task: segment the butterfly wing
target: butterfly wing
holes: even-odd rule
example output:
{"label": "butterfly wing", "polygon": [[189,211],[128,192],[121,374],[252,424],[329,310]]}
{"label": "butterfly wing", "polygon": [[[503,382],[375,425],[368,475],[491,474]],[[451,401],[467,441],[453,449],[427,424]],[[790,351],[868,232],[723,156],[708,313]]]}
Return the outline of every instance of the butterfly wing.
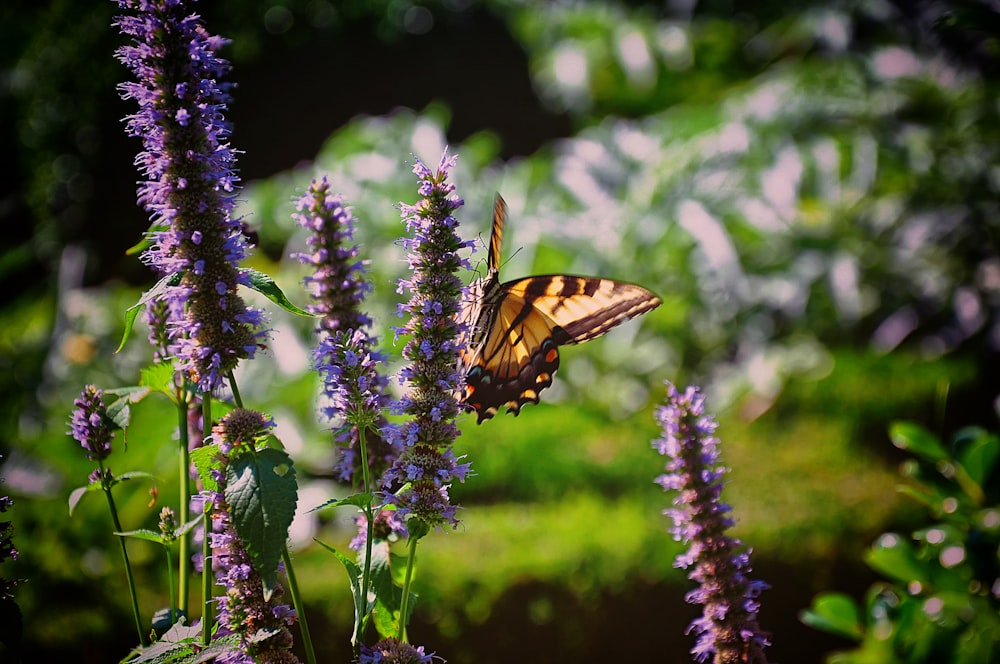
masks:
{"label": "butterfly wing", "polygon": [[485,290],[475,301],[478,311],[468,311],[468,320],[473,323],[472,344],[462,353],[467,377],[462,400],[477,411],[478,422],[494,417],[501,405],[516,415],[525,403],[538,403],[540,391],[551,385],[553,373],[559,368],[558,345],[581,343],[601,335],[629,318],[651,310],[660,304],[659,298],[646,289],[636,285],[607,279],[564,275],[548,275],[525,278],[501,285],[487,281],[480,286]]}

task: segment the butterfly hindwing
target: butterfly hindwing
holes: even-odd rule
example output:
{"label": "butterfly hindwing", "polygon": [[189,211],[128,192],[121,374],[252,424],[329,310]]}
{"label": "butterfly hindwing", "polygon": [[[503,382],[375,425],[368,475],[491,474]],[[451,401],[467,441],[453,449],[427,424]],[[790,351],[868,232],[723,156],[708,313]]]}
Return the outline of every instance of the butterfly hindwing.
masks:
{"label": "butterfly hindwing", "polygon": [[502,405],[515,415],[526,402],[538,403],[540,391],[551,385],[553,375],[559,366],[558,346],[585,342],[601,335],[628,319],[657,307],[661,299],[643,287],[610,279],[564,275],[535,276],[499,284],[498,270],[506,206],[498,194],[494,207],[487,277],[473,284],[460,316],[468,331],[467,342],[461,353],[461,361],[466,373],[466,385],[461,400],[476,411],[479,423],[494,416]]}

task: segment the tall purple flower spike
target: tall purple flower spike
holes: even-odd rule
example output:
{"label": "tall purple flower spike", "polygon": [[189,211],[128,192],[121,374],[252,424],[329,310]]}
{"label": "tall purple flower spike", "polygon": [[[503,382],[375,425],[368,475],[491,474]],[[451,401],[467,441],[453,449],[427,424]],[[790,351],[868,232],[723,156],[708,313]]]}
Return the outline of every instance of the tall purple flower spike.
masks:
{"label": "tall purple flower spike", "polygon": [[230,69],[228,62],[215,54],[227,41],[208,34],[183,0],[118,0],[121,8],[136,14],[118,17],[116,26],[133,41],[116,52],[118,59],[130,69],[137,80],[118,85],[122,98],[135,100],[140,110],[126,118],[127,134],[141,138],[144,150],[134,160],[144,180],[139,183],[138,200],[151,217],[150,245],[142,259],[161,275],[179,275],[179,283],[168,285],[161,297],[168,303],[167,322],[170,350],[177,358],[180,366],[205,392],[218,388],[240,359],[251,358],[267,337],[262,312],[247,306],[237,292],[238,285],[248,283],[248,276],[239,266],[248,251],[240,220],[233,218],[233,195],[238,179],[235,170],[235,152],[228,144],[230,129],[223,116],[227,108],[229,84],[219,82]]}
{"label": "tall purple flower spike", "polygon": [[664,489],[679,492],[671,507],[663,512],[673,520],[672,533],[675,539],[689,545],[688,550],[677,557],[674,566],[690,570],[688,577],[701,585],[686,595],[688,603],[703,605],[703,615],[692,622],[688,630],[699,637],[691,652],[696,662],[704,662],[713,657],[715,664],[746,663],[766,663],[764,648],[770,644],[768,635],[760,629],[757,620],[759,594],[769,586],[764,582],[750,579],[750,551],[738,540],[724,532],[733,525],[730,507],[721,500],[724,474],[728,471],[719,463],[718,440],[713,434],[718,424],[704,413],[704,400],[695,386],[688,387],[682,394],[668,381],[665,405],[657,409],[656,416],[664,435],[652,443],[659,453],[668,457],[665,474],[656,479]]}

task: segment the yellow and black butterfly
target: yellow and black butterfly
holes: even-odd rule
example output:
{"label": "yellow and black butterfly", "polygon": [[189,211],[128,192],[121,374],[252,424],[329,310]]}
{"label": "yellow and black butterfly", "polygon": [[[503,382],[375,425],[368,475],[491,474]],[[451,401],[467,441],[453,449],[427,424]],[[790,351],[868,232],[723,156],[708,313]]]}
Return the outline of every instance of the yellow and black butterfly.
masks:
{"label": "yellow and black butterfly", "polygon": [[477,412],[477,423],[493,417],[503,405],[516,416],[525,402],[538,403],[540,391],[551,385],[553,375],[559,366],[558,346],[581,343],[600,336],[626,320],[654,309],[662,303],[651,291],[637,285],[603,278],[562,275],[533,276],[501,284],[498,275],[503,229],[507,213],[506,203],[498,193],[495,200],[486,277],[473,282],[458,317],[467,327],[467,342],[463,347],[460,362],[467,378],[461,401]]}

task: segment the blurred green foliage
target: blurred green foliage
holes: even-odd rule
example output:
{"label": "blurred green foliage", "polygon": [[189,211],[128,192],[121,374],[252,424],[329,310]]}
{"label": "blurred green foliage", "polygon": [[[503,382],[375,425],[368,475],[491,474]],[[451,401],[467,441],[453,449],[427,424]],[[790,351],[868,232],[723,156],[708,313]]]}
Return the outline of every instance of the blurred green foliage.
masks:
{"label": "blurred green foliage", "polygon": [[855,664],[870,662],[933,662],[976,663],[995,662],[1000,656],[1000,617],[997,580],[1000,569],[997,552],[1000,545],[1000,515],[997,461],[1000,456],[1000,438],[978,426],[960,429],[946,447],[928,430],[909,422],[894,423],[890,431],[893,443],[913,456],[901,467],[906,483],[901,491],[925,508],[929,519],[907,538],[892,532],[881,535],[864,557],[869,566],[887,579],[871,586],[861,606],[842,594],[828,593],[817,597],[802,619],[809,624],[856,641],[858,648],[830,656],[830,663]]}
{"label": "blurred green foliage", "polygon": [[[648,443],[656,434],[651,414],[665,380],[702,383],[722,423],[723,458],[733,470],[726,491],[758,567],[777,571],[761,615],[779,661],[814,661],[827,643],[794,622],[796,612],[823,588],[860,592],[855,561],[875,534],[916,518],[892,497],[894,457],[883,450],[885,422],[908,417],[942,432],[992,417],[1000,342],[998,230],[996,14],[973,0],[943,3],[950,12],[937,20],[921,2],[909,14],[890,2],[758,3],[752,10],[714,1],[683,9],[658,3],[408,2],[228,1],[199,5],[210,30],[233,39],[235,147],[247,150],[240,209],[261,239],[250,265],[270,275],[300,305],[302,268],[286,258],[304,243],[291,219],[292,199],[323,172],[353,205],[375,288],[369,302],[383,346],[394,360],[395,281],[405,270],[396,201],[414,199],[409,154],[433,164],[446,144],[461,155],[454,179],[467,205],[458,212],[466,237],[485,236],[495,190],[511,205],[502,277],[559,271],[599,275],[642,283],[663,297],[663,307],[599,340],[563,352],[563,367],[541,405],[478,427],[466,420],[459,444],[478,474],[452,492],[465,508],[460,531],[428,539],[420,558],[418,616],[431,649],[480,661],[547,661],[545,651],[479,647],[464,640],[481,626],[502,632],[501,617],[554,628],[564,610],[582,624],[627,627],[629,616],[602,615],[601,606],[647,587],[683,608],[684,579],[671,567],[675,549],[660,513],[667,501],[651,480],[663,469]],[[64,429],[73,398],[86,382],[105,387],[132,384],[149,357],[139,330],[117,356],[123,313],[154,280],[123,250],[137,241],[145,220],[132,199],[136,143],[123,139],[114,85],[126,75],[115,60],[112,4],[56,2],[45,7],[11,3],[0,8],[0,35],[5,38],[0,114],[16,175],[5,184],[0,216],[10,232],[0,265],[8,302],[0,314],[0,423],[4,488],[15,497],[18,600],[26,612],[29,643],[56,656],[75,654],[82,637],[101,645],[100,660],[126,653],[132,642],[105,513],[85,502],[69,521],[65,498],[91,469]],[[314,418],[315,377],[307,371],[311,324],[259,301],[273,313],[273,355],[240,368],[244,399],[272,413],[303,480],[302,505],[316,505],[344,490],[329,481],[330,435]],[[298,519],[293,538],[310,607],[346,642],[350,600],[345,576],[309,539],[346,543],[352,527],[345,514]],[[161,471],[157,504],[174,504],[174,411],[153,397],[136,408],[127,443],[117,439],[113,469]],[[166,604],[155,546],[130,545],[149,615]],[[126,528],[151,527],[158,511],[142,488],[124,487],[117,498]],[[686,660],[685,618],[676,617],[667,659]],[[495,50],[500,63],[466,55],[477,42]],[[663,645],[662,628],[634,647]]]}

